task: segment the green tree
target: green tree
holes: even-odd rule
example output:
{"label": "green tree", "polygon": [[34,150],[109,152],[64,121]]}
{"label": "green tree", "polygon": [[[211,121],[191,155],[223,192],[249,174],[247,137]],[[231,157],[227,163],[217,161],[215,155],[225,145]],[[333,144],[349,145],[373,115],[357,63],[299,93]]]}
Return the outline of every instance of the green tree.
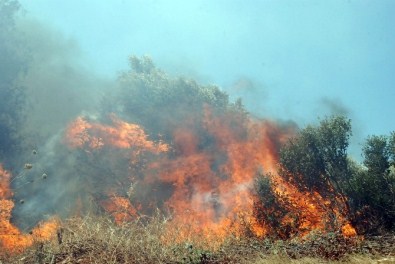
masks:
{"label": "green tree", "polygon": [[363,163],[365,167],[354,167],[352,171],[351,188],[349,195],[352,201],[352,205],[357,217],[355,220],[358,228],[364,232],[377,232],[390,229],[394,229],[395,225],[395,184],[394,161],[395,154],[394,147],[394,140],[395,134],[393,131],[390,136],[369,136],[363,146],[363,153],[364,159]]}
{"label": "green tree", "polygon": [[235,116],[239,115],[241,119],[245,117],[246,113],[240,101],[233,103],[229,102],[229,96],[218,87],[214,85],[201,85],[194,80],[183,77],[174,77],[170,76],[155,66],[150,57],[145,56],[141,58],[134,56],[129,58],[130,70],[121,74],[119,81],[118,90],[112,92],[113,96],[106,97],[102,108],[105,114],[111,112],[116,113],[129,122],[138,123],[151,132],[153,137],[159,133],[166,139],[171,140],[175,128],[188,122],[190,126],[195,126],[196,131],[199,131],[199,124],[204,114],[205,107],[209,106],[211,110],[218,114],[225,114],[232,111]]}
{"label": "green tree", "polygon": [[389,137],[389,141],[388,145],[390,156],[390,162],[391,166],[395,166],[395,131],[391,132],[391,133]]}
{"label": "green tree", "polygon": [[[334,116],[325,119],[320,122],[319,126],[308,126],[300,131],[297,136],[291,139],[281,148],[280,155],[281,175],[291,181],[302,190],[315,190],[324,194],[331,194],[326,190],[334,189],[344,196],[344,184],[348,184],[349,174],[347,155],[347,150],[351,133],[351,121],[342,116]],[[328,185],[334,187],[328,189]]]}
{"label": "green tree", "polygon": [[[335,202],[340,195],[347,207],[348,216],[352,221],[359,233],[381,232],[395,228],[395,131],[388,136],[369,136],[363,146],[363,164],[358,163],[347,157],[347,150],[351,133],[351,121],[339,115],[324,119],[318,126],[308,126],[301,130],[280,149],[280,165],[279,174],[301,190],[310,192],[315,191]],[[277,207],[281,204],[274,194],[266,190],[269,183],[261,181],[257,188],[257,192],[263,207],[269,203],[274,203]],[[270,217],[263,215],[262,218],[266,223],[271,221]],[[285,213],[287,208],[285,205],[278,213]],[[277,219],[281,219],[281,215],[276,215]]]}
{"label": "green tree", "polygon": [[386,173],[390,166],[390,150],[388,142],[388,138],[384,136],[371,136],[367,139],[363,148],[364,160],[364,164],[368,169],[369,173],[376,174],[381,174]]}

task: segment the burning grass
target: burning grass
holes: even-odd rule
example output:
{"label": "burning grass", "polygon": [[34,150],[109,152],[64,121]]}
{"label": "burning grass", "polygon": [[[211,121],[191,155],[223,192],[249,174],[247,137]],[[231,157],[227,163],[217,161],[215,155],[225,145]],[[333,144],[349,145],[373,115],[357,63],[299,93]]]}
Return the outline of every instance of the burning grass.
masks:
{"label": "burning grass", "polygon": [[147,218],[142,217],[132,221],[118,224],[108,217],[97,217],[87,216],[83,218],[72,218],[62,223],[57,230],[57,235],[50,240],[44,241],[36,241],[30,248],[16,255],[3,255],[1,261],[8,263],[393,263],[395,254],[395,236],[379,237],[364,239],[354,237],[349,239],[338,233],[312,233],[304,238],[300,238],[286,241],[243,237],[239,238],[229,234],[223,243],[214,247],[210,241],[205,241],[199,238],[181,243],[177,241],[179,234],[175,231],[169,233],[166,228],[168,219],[158,214],[154,217]]}
{"label": "burning grass", "polygon": [[13,254],[23,252],[26,248],[30,247],[35,243],[49,240],[54,235],[59,224],[58,218],[49,219],[41,222],[27,234],[22,233],[11,221],[11,214],[14,207],[14,203],[12,200],[12,193],[9,188],[9,181],[11,174],[4,169],[0,163],[0,250],[0,257],[9,254]]}

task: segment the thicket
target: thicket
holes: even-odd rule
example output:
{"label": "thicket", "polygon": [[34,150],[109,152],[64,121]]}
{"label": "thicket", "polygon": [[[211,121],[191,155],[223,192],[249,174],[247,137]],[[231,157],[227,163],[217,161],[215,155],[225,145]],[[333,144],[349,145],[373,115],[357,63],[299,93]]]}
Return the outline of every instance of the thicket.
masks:
{"label": "thicket", "polygon": [[234,102],[230,102],[228,94],[215,85],[204,85],[200,84],[193,79],[184,77],[172,77],[156,67],[150,57],[146,56],[139,58],[135,56],[130,56],[129,61],[130,69],[120,75],[117,87],[103,100],[101,108],[103,117],[109,113],[115,113],[126,121],[138,124],[145,128],[154,140],[159,133],[165,141],[171,141],[173,138],[174,129],[182,125],[188,126],[195,131],[199,135],[205,136],[201,125],[204,113],[204,109],[207,107],[217,115],[223,115],[230,113],[237,115],[240,119],[233,119],[241,124],[247,114],[240,100]]}
{"label": "thicket", "polygon": [[349,188],[347,190],[351,208],[353,209],[355,223],[363,233],[370,232],[380,233],[389,230],[394,230],[395,226],[395,172],[394,168],[395,162],[395,131],[386,136],[371,136],[366,139],[363,148],[363,157],[364,155],[363,165],[358,165],[354,163],[350,164],[351,175]]}
{"label": "thicket", "polygon": [[[394,170],[395,158],[395,131],[387,136],[369,136],[363,144],[363,163],[360,164],[349,158],[347,152],[351,130],[351,121],[343,116],[334,116],[323,119],[317,126],[310,125],[302,129],[283,146],[280,151],[279,175],[295,185],[302,191],[317,192],[323,197],[335,202],[337,197],[341,197],[342,201],[346,203],[347,216],[360,234],[376,234],[394,230],[395,224],[395,174]],[[281,225],[280,219],[288,212],[286,204],[280,194],[273,192],[272,184],[267,177],[258,177],[256,188],[260,204],[265,208],[278,208],[274,211],[259,211],[258,216],[266,221],[273,221],[282,228],[288,228]]]}
{"label": "thicket", "polygon": [[[316,192],[333,203],[339,203],[338,198],[345,206],[346,215],[360,234],[384,232],[394,229],[395,203],[395,175],[394,171],[395,149],[395,131],[387,136],[370,136],[363,144],[363,161],[361,165],[349,157],[348,150],[352,129],[351,120],[344,116],[331,116],[320,121],[318,125],[310,125],[301,129],[280,148],[278,174],[303,192]],[[113,98],[108,97],[102,108],[104,112],[114,112],[126,120],[143,125],[153,138],[159,134],[166,140],[171,142],[174,128],[185,122],[189,122],[200,137],[201,147],[209,145],[210,139],[200,126],[204,107],[209,106],[218,116],[230,114],[234,117],[235,126],[242,129],[249,115],[240,101],[230,102],[227,94],[214,85],[200,85],[193,80],[180,77],[172,78],[155,66],[149,57],[138,58],[133,56],[130,60],[131,70],[120,75],[119,89]],[[280,219],[287,215],[291,207],[286,198],[275,192],[270,178],[258,173],[255,189],[258,199],[256,214],[258,218],[273,227],[273,235],[282,238],[292,237],[296,233],[297,226],[282,226]],[[274,231],[282,229],[281,234]],[[298,216],[294,216],[297,223]]]}

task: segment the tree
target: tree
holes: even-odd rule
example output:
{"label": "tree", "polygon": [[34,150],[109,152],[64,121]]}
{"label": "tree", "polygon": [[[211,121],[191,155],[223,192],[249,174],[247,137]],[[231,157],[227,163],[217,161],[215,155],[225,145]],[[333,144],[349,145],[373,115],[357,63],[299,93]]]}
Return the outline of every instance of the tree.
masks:
{"label": "tree", "polygon": [[349,195],[352,201],[353,210],[356,212],[357,217],[355,221],[360,229],[364,232],[379,232],[383,229],[395,229],[395,184],[394,161],[395,154],[394,147],[394,140],[395,134],[393,131],[390,136],[369,136],[363,146],[364,167],[354,167],[352,171],[351,188]]}
{"label": "tree", "polygon": [[364,164],[368,169],[369,173],[376,175],[386,173],[390,166],[390,150],[388,142],[388,138],[384,136],[370,136],[366,141],[365,145],[363,147],[364,160]]}
{"label": "tree", "polygon": [[322,192],[325,195],[328,185],[333,186],[336,191],[344,196],[344,190],[343,183],[348,182],[349,174],[347,156],[347,150],[351,133],[351,121],[342,116],[334,116],[329,118],[324,119],[317,127],[309,126],[302,130],[286,144],[281,148],[280,155],[281,175],[291,181],[302,190],[314,190]]}
{"label": "tree", "polygon": [[[358,163],[347,157],[347,149],[351,132],[351,122],[343,116],[335,116],[322,120],[318,126],[308,126],[301,130],[280,149],[280,165],[279,174],[302,191],[317,192],[333,201],[340,196],[347,207],[346,213],[360,234],[378,232],[395,229],[395,131],[388,136],[369,136],[363,146],[363,164]],[[260,183],[258,190],[263,190],[262,187],[267,185]]]}
{"label": "tree", "polygon": [[390,158],[390,164],[393,168],[395,165],[395,131],[392,131],[389,137],[388,146]]}
{"label": "tree", "polygon": [[150,57],[145,56],[141,58],[134,56],[129,58],[130,66],[130,70],[121,74],[119,81],[118,90],[112,92],[113,96],[107,96],[102,108],[104,113],[113,112],[128,121],[142,125],[146,130],[151,131],[153,137],[160,133],[166,139],[171,140],[174,128],[179,126],[188,122],[192,125],[199,124],[204,112],[204,108],[208,106],[213,111],[220,114],[224,114],[232,111],[237,115],[244,116],[246,113],[240,101],[233,103],[229,102],[229,96],[218,87],[213,85],[201,85],[194,80],[183,77],[172,77],[156,67]]}

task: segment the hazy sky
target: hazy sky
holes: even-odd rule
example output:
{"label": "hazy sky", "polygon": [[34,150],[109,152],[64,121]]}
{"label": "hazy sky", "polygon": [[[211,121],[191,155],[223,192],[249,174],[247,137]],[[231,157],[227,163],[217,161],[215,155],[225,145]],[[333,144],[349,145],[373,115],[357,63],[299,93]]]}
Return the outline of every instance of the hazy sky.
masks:
{"label": "hazy sky", "polygon": [[234,96],[242,96],[249,110],[261,116],[275,116],[284,120],[293,119],[303,126],[333,112],[346,113],[353,121],[354,133],[358,139],[354,139],[354,144],[369,134],[387,134],[395,129],[395,108],[393,104],[395,99],[395,15],[395,0],[389,0],[332,0],[290,1],[206,0],[116,0],[111,1],[97,0],[20,0],[28,16],[38,19],[66,37],[75,41],[79,46],[86,61],[99,74],[115,77],[121,71],[128,69],[128,55],[150,55],[158,66],[174,74],[181,74],[193,77],[205,83],[217,84]]}

